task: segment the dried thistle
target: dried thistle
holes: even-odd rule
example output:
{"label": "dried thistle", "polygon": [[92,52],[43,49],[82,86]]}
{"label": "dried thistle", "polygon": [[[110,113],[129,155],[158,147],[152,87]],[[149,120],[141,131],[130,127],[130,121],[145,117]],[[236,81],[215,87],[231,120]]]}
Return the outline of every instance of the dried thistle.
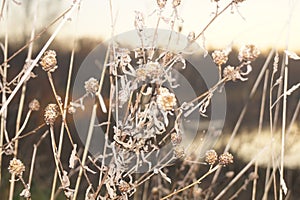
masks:
{"label": "dried thistle", "polygon": [[38,100],[36,99],[32,100],[29,104],[29,109],[32,111],[38,111],[40,108],[40,104]]}
{"label": "dried thistle", "polygon": [[220,155],[219,158],[219,164],[223,166],[226,166],[232,163],[233,163],[233,155],[227,152],[225,153]]}
{"label": "dried thistle", "polygon": [[94,94],[97,92],[99,87],[97,79],[96,79],[92,77],[90,79],[85,82],[85,86],[84,86],[87,93]]}
{"label": "dried thistle", "polygon": [[45,52],[40,62],[40,64],[42,67],[44,71],[49,72],[53,72],[57,69],[58,65],[57,67],[56,52],[53,50],[49,50]]}
{"label": "dried thistle", "polygon": [[21,160],[14,158],[10,161],[8,169],[10,173],[15,175],[21,177],[24,171],[25,171],[25,167]]}
{"label": "dried thistle", "polygon": [[228,58],[228,54],[223,50],[215,50],[212,54],[213,61],[219,66],[225,64],[227,62]]}
{"label": "dried thistle", "polygon": [[166,88],[161,87],[158,89],[157,102],[158,106],[165,111],[169,111],[173,109],[176,105],[176,101],[175,94],[168,92],[170,91]]}
{"label": "dried thistle", "polygon": [[56,118],[57,118],[59,114],[58,107],[56,104],[47,104],[49,105],[45,108],[44,119],[47,125],[49,125],[53,126]]}
{"label": "dried thistle", "polygon": [[205,161],[210,165],[214,165],[217,160],[218,160],[218,156],[215,150],[208,150],[205,155]]}
{"label": "dried thistle", "polygon": [[238,57],[240,61],[253,61],[259,56],[260,52],[258,48],[254,45],[250,44],[251,45],[246,45],[242,47],[241,48],[239,52],[239,53]]}

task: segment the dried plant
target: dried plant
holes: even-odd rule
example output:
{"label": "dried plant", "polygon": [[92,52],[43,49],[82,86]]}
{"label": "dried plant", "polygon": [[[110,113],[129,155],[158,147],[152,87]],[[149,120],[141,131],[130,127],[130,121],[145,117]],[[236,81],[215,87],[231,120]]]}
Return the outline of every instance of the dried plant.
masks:
{"label": "dried plant", "polygon": [[[9,58],[6,41],[4,55],[0,70],[1,75],[0,88],[2,97],[1,106],[0,170],[3,162],[3,157],[8,157],[10,161],[6,169],[11,177],[9,199],[14,198],[15,184],[20,181],[23,188],[19,195],[27,199],[31,199],[31,187],[34,180],[34,171],[39,170],[36,166],[38,148],[49,132],[51,155],[55,166],[50,199],[55,199],[60,192],[68,199],[102,200],[155,199],[220,199],[239,181],[251,166],[255,167],[243,183],[229,198],[234,200],[253,180],[252,199],[256,199],[258,179],[262,178],[258,174],[258,162],[257,157],[267,149],[271,149],[273,153],[266,177],[264,194],[266,200],[273,181],[274,196],[283,199],[288,190],[284,174],[285,139],[287,135],[286,126],[287,97],[295,93],[300,87],[298,82],[288,89],[288,59],[300,60],[296,53],[285,50],[286,62],[284,74],[276,78],[280,59],[277,52],[274,58],[273,71],[269,87],[270,144],[258,152],[244,168],[236,175],[230,170],[223,179],[230,182],[217,193],[213,192],[222,180],[219,176],[221,168],[235,166],[234,155],[238,152],[231,152],[231,145],[245,115],[248,103],[244,107],[223,153],[219,154],[213,149],[206,149],[204,156],[188,152],[183,139],[186,135],[183,122],[189,121],[188,117],[198,110],[199,116],[208,118],[212,100],[224,87],[228,82],[246,82],[249,78],[253,63],[260,56],[260,51],[254,44],[247,44],[241,47],[237,56],[238,64],[233,64],[230,58],[232,46],[211,52],[212,59],[218,69],[217,82],[195,98],[180,102],[175,89],[182,87],[177,81],[176,71],[186,71],[188,67],[187,55],[193,54],[193,47],[201,36],[203,40],[202,47],[206,53],[204,33],[226,10],[237,8],[245,0],[233,0],[221,8],[219,4],[221,0],[212,0],[216,8],[213,17],[198,34],[192,31],[185,37],[186,46],[179,50],[175,50],[170,47],[174,37],[180,36],[184,22],[178,10],[185,1],[177,0],[152,0],[156,8],[150,17],[157,18],[156,26],[149,40],[147,33],[146,14],[136,10],[133,23],[140,43],[140,47],[129,47],[115,42],[113,37],[107,48],[107,55],[103,63],[103,71],[82,83],[83,94],[78,98],[70,100],[70,92],[77,38],[75,36],[70,61],[69,72],[66,85],[63,92],[55,87],[56,80],[54,74],[62,69],[59,59],[61,51],[49,49],[50,44],[67,21],[72,18],[72,13],[76,9],[80,10],[80,0],[74,0],[66,11],[52,22],[46,29],[36,35],[33,27],[30,41]],[[51,88],[50,92],[55,103],[46,102],[42,97],[36,97],[25,107],[26,83],[34,78],[39,79],[32,71],[40,65]],[[81,114],[85,110],[89,99],[94,100],[89,116],[89,123],[84,148],[79,148],[79,144],[70,128],[71,123],[69,117]],[[37,135],[38,142],[34,143],[30,168],[25,165],[20,159],[19,141],[33,134]],[[273,114],[273,109],[283,99],[281,146],[280,156],[274,149],[273,142],[276,124]],[[36,59],[32,59],[32,44],[59,19],[61,22],[37,55]],[[11,61],[28,46],[28,55],[20,72],[12,78],[7,73]],[[97,126],[103,129],[103,150],[99,155],[89,156],[89,149]],[[14,97],[19,99],[18,110],[14,135],[8,133],[7,120]],[[170,30],[166,47],[161,47],[158,41],[160,23],[166,23]],[[257,78],[249,96],[249,100],[253,97],[274,53],[272,50]],[[259,134],[261,131],[264,118],[263,114],[268,87],[268,71],[266,72],[259,121]],[[41,112],[44,117],[44,122],[25,134],[25,128],[30,124],[31,116]],[[284,91],[278,93],[277,99],[273,101],[273,90],[284,83]],[[112,0],[109,0],[113,35],[115,27],[112,5]],[[3,0],[1,12],[2,16],[8,3]],[[296,120],[299,110],[298,106],[291,123]],[[104,121],[96,125],[97,116]],[[279,165],[280,160],[279,179],[276,175]],[[69,159],[67,161],[62,153],[66,153]],[[28,109],[25,118],[21,115]],[[26,172],[29,168],[28,184]],[[48,105],[40,112],[42,105]],[[166,13],[168,9],[172,10],[171,14]],[[36,134],[44,130],[42,135]],[[205,180],[210,184],[202,184]],[[104,83],[109,84],[105,89]],[[21,91],[20,97],[16,94]],[[208,177],[213,174],[212,180]],[[175,31],[177,23],[179,28]],[[65,132],[68,137],[64,139]],[[60,127],[60,133],[56,132]]]}

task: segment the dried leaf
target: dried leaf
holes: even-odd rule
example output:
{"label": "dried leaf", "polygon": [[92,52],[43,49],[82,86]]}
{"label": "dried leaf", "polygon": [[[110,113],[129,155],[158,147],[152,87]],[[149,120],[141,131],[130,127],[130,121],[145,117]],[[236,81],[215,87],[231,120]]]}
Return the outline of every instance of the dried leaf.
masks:
{"label": "dried leaf", "polygon": [[72,149],[71,155],[69,161],[69,168],[73,169],[75,165],[75,162],[77,158],[76,156],[76,152],[77,144],[74,144],[73,151]]}
{"label": "dried leaf", "polygon": [[21,193],[20,192],[20,196],[26,198],[30,198],[31,196],[30,189],[29,185],[27,188],[23,189]]}
{"label": "dried leaf", "polygon": [[171,183],[171,179],[160,169],[159,170],[160,175],[161,173],[162,178],[166,180],[167,182]]}

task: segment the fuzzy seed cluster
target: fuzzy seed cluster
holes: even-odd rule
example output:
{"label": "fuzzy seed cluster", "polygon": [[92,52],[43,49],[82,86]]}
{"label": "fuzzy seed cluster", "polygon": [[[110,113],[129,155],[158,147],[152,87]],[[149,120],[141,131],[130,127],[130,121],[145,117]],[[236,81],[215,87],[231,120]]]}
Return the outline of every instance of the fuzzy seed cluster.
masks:
{"label": "fuzzy seed cluster", "polygon": [[18,176],[22,176],[23,172],[25,171],[25,167],[21,160],[14,158],[10,161],[8,169],[10,173],[15,175]]}
{"label": "fuzzy seed cluster", "polygon": [[55,121],[59,114],[58,107],[56,104],[47,104],[49,105],[45,108],[44,119],[47,125],[49,125],[53,126]]}

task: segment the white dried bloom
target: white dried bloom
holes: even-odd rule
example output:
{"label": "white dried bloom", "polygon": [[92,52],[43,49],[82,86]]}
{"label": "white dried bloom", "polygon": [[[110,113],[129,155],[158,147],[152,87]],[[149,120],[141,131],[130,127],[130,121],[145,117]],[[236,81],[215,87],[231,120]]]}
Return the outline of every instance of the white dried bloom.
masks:
{"label": "white dried bloom", "polygon": [[161,65],[157,62],[148,62],[145,67],[146,71],[148,74],[148,76],[158,77],[159,76],[163,74],[164,74],[164,72]]}
{"label": "white dried bloom", "polygon": [[96,79],[92,77],[88,80],[86,81],[85,82],[85,86],[84,86],[87,93],[94,94],[97,92],[99,87],[97,79]]}
{"label": "white dried bloom", "polygon": [[243,77],[242,76],[239,69],[237,69],[229,65],[230,66],[225,67],[223,71],[223,75],[225,79],[226,78],[229,80],[235,81],[238,80],[245,81],[248,79]]}
{"label": "white dried bloom", "polygon": [[40,107],[40,104],[38,100],[36,99],[32,100],[29,104],[29,109],[33,111],[38,111]]}
{"label": "white dried bloom", "polygon": [[23,172],[25,171],[25,167],[21,160],[14,158],[10,161],[8,169],[10,173],[15,175],[18,176],[22,176]]}
{"label": "white dried bloom", "polygon": [[70,107],[68,109],[68,113],[70,114],[74,114],[76,112],[76,108],[74,106],[70,105]]}
{"label": "white dried bloom", "polygon": [[176,104],[176,98],[174,93],[170,93],[168,89],[166,88],[161,87],[158,89],[157,102],[158,106],[165,111],[169,111],[173,109]]}
{"label": "white dried bloom", "polygon": [[251,45],[245,45],[240,49],[238,57],[240,61],[253,61],[259,56],[260,52],[258,48],[254,45],[250,44]]}
{"label": "white dried bloom", "polygon": [[45,108],[44,119],[47,125],[52,125],[50,126],[54,125],[54,123],[59,114],[58,107],[56,104],[47,104],[49,105]]}
{"label": "white dried bloom", "polygon": [[57,67],[56,52],[53,50],[50,50],[46,51],[43,55],[42,60],[41,58],[40,65],[41,65],[43,70],[47,72],[53,72],[57,69],[58,65]]}

